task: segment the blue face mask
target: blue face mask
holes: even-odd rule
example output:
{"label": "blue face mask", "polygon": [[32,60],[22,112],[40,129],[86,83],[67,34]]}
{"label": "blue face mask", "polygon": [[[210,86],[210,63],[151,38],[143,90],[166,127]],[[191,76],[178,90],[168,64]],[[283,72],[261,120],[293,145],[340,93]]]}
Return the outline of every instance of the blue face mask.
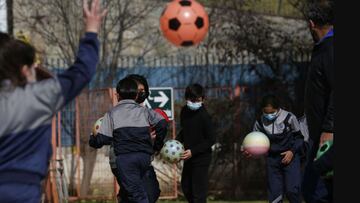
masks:
{"label": "blue face mask", "polygon": [[276,119],[277,115],[277,112],[275,112],[271,114],[264,114],[266,113],[263,114],[264,118],[268,120],[268,121],[272,121]]}
{"label": "blue face mask", "polygon": [[187,105],[189,109],[194,110],[194,111],[199,109],[202,105],[202,102],[195,102],[187,101]]}

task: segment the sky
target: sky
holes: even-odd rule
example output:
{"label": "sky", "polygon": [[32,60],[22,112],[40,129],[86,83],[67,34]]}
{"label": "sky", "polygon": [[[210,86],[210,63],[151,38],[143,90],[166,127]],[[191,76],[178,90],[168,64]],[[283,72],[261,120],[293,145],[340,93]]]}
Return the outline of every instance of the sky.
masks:
{"label": "sky", "polygon": [[7,32],[7,28],[6,13],[6,0],[0,0],[0,31],[5,32]]}

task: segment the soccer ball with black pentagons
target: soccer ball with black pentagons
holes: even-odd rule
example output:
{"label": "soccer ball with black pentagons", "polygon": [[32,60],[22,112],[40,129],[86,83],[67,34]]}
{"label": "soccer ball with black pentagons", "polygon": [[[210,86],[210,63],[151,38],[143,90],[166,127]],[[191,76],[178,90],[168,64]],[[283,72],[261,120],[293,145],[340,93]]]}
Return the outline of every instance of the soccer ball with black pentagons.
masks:
{"label": "soccer ball with black pentagons", "polygon": [[179,141],[175,140],[169,140],[167,141],[166,141],[160,152],[161,158],[170,163],[176,163],[180,161],[181,159],[181,157],[184,152],[184,147]]}
{"label": "soccer ball with black pentagons", "polygon": [[205,37],[208,31],[209,25],[209,19],[207,13],[204,8],[201,4],[194,0],[173,0],[164,10],[160,18],[161,29],[166,39],[172,43],[177,46],[190,46],[195,45],[201,42]]}

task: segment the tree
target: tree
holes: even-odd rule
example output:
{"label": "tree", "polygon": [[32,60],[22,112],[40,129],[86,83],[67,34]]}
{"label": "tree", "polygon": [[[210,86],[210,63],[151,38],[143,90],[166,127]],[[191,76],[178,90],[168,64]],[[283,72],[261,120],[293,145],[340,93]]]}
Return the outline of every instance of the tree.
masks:
{"label": "tree", "polygon": [[[100,32],[101,49],[101,57],[98,69],[100,71],[106,69],[110,71],[105,81],[109,81],[103,86],[111,86],[115,71],[118,67],[119,58],[123,55],[123,51],[132,46],[139,46],[139,55],[148,53],[159,40],[158,29],[155,25],[149,26],[147,22],[147,17],[157,9],[159,4],[160,0],[140,1],[142,0],[118,0],[114,1],[108,0],[103,0],[103,6],[110,9]],[[77,50],[78,42],[83,33],[82,10],[82,0],[73,1],[53,0],[40,0],[35,2],[30,0],[19,0],[16,6],[16,23],[17,27],[26,27],[28,31],[36,33],[41,37],[48,47],[47,50],[47,55],[54,56],[63,60],[67,66],[72,63]],[[99,76],[96,81],[101,84]]]}
{"label": "tree", "polygon": [[[97,87],[101,86],[112,87],[118,67],[120,58],[128,47],[139,46],[139,55],[146,55],[159,41],[159,35],[153,34],[158,32],[158,28],[151,24],[146,23],[148,16],[158,7],[160,0],[149,0],[145,1],[135,0],[103,0],[103,6],[108,8],[108,14],[104,21],[101,29],[99,38],[101,42],[100,51],[101,53],[98,67],[98,71],[106,74],[105,79],[103,75],[97,74],[94,82]],[[83,34],[82,9],[82,0],[40,0],[36,1],[28,0],[20,0],[15,2],[16,22],[16,29],[23,29],[40,36],[46,46],[43,50],[49,58],[54,57],[63,61],[66,66],[72,64],[78,48],[78,44],[79,40]],[[87,142],[89,134],[85,130],[80,132],[81,140],[81,155],[83,155],[84,166],[80,195],[86,195],[88,192],[96,157],[96,151],[89,147]],[[83,106],[94,107],[90,103]],[[42,43],[39,41],[35,46]]]}
{"label": "tree", "polygon": [[[13,17],[13,0],[6,0],[6,4],[7,18],[7,27],[9,35],[13,35],[13,24],[14,26]],[[5,5],[0,5],[0,7],[1,7]]]}

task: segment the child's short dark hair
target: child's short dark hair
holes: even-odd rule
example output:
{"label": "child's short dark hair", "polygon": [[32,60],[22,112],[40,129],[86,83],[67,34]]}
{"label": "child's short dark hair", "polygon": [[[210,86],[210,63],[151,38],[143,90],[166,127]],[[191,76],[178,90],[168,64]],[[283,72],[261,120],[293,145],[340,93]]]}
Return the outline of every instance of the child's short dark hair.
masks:
{"label": "child's short dark hair", "polygon": [[149,86],[145,77],[141,75],[135,74],[131,74],[125,77],[130,78],[131,78],[143,85],[145,90],[146,96],[145,95],[146,99],[149,95]]}
{"label": "child's short dark hair", "polygon": [[135,100],[137,96],[138,92],[138,87],[137,83],[134,79],[130,78],[127,77],[119,81],[117,85],[116,90],[119,95],[121,99],[128,99]]}
{"label": "child's short dark hair", "polygon": [[261,108],[263,108],[269,105],[271,105],[273,108],[278,109],[280,108],[280,102],[278,98],[274,95],[273,94],[269,94],[269,95],[264,96],[261,101]]}
{"label": "child's short dark hair", "polygon": [[190,85],[186,88],[185,93],[185,99],[188,100],[195,100],[202,97],[203,98],[205,98],[205,91],[203,87],[199,84],[193,84],[191,85]]}

